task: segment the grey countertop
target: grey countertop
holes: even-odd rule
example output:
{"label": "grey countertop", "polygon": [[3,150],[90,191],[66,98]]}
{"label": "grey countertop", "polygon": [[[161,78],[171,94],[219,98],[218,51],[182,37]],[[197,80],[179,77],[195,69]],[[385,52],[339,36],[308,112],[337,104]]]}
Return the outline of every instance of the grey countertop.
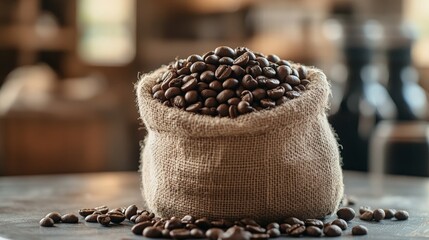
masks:
{"label": "grey countertop", "polygon": [[[130,230],[132,224],[127,221],[120,225],[109,227],[103,227],[96,223],[85,223],[82,218],[78,224],[58,224],[52,228],[39,227],[38,221],[49,212],[56,211],[63,213],[77,213],[78,209],[88,207],[95,207],[101,205],[106,205],[112,208],[135,204],[143,208],[143,203],[140,191],[139,173],[131,172],[121,172],[119,173],[106,173],[13,177],[0,177],[0,239],[144,239],[144,237],[133,235]],[[369,228],[368,236],[354,237],[358,239],[408,239],[429,238],[429,178],[423,178],[388,176],[377,177],[362,173],[350,172],[345,172],[344,179],[346,194],[355,196],[357,203],[354,207],[356,210],[363,205],[375,208],[394,208],[407,210],[410,214],[409,220],[405,221],[384,220],[379,223],[373,222],[363,222],[356,218],[349,225],[363,224]],[[351,234],[351,227],[343,232],[343,237],[334,239],[347,239],[354,238]]]}

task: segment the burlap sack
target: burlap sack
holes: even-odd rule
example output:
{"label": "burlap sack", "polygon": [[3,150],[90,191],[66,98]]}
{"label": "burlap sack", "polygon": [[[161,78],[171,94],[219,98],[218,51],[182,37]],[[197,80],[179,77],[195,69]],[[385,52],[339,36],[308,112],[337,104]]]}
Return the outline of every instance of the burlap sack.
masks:
{"label": "burlap sack", "polygon": [[309,69],[309,89],[300,97],[270,110],[263,110],[240,116],[234,119],[191,114],[180,109],[165,106],[151,97],[151,87],[167,68],[163,67],[153,72],[142,76],[136,85],[138,107],[142,120],[148,131],[141,153],[142,194],[150,211],[162,217],[192,215],[198,217],[208,217],[212,219],[238,219],[249,217],[261,222],[280,220],[290,216],[301,218],[320,218],[335,212],[343,193],[343,185],[338,146],[325,114],[328,103],[330,88],[325,75],[319,70],[313,68]]}

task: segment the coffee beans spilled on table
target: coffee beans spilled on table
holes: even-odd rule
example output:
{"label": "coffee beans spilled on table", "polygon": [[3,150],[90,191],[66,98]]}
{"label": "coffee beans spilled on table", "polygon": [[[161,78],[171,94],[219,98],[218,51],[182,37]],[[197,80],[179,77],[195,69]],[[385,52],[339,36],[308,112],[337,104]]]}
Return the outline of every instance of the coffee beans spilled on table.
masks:
{"label": "coffee beans spilled on table", "polygon": [[167,71],[158,79],[152,89],[153,98],[157,99],[166,106],[179,108],[186,111],[199,114],[214,116],[235,118],[240,115],[264,109],[270,109],[283,104],[292,99],[299,97],[306,90],[309,83],[307,69],[303,66],[296,67],[288,61],[280,59],[277,55],[266,55],[252,51],[245,47],[238,47],[234,49],[226,46],[221,46],[212,51],[208,52],[203,55],[194,54],[184,59],[179,59],[168,65]]}
{"label": "coffee beans spilled on table", "polygon": [[[223,219],[214,220],[210,220],[204,217],[198,218],[188,215],[181,217],[161,218],[146,210],[140,209],[134,204],[130,206],[110,209],[106,206],[102,206],[93,208],[83,208],[78,211],[79,215],[88,223],[97,223],[102,226],[107,228],[113,225],[118,225],[125,221],[128,221],[134,224],[131,228],[131,232],[136,235],[141,235],[145,237],[152,238],[193,239],[200,238],[212,240],[251,240],[277,238],[281,236],[300,237],[308,236],[311,237],[336,237],[348,234],[357,236],[362,235],[368,235],[368,228],[359,224],[355,225],[351,222],[356,216],[356,212],[351,207],[342,207],[336,213],[338,218],[332,221],[324,222],[319,219],[306,219],[302,220],[294,217],[287,218],[280,222],[273,222],[266,225],[261,225],[251,218],[246,218],[235,221],[231,221]],[[398,221],[407,220],[409,216],[408,212],[403,210],[387,209],[377,209],[373,210],[367,206],[362,206],[359,208],[360,220],[378,222],[391,219]],[[70,213],[62,215],[57,212],[51,212],[41,219],[39,223],[41,227],[52,227],[56,224],[61,223],[79,223],[79,219],[77,215]],[[363,220],[361,216],[366,216]]]}

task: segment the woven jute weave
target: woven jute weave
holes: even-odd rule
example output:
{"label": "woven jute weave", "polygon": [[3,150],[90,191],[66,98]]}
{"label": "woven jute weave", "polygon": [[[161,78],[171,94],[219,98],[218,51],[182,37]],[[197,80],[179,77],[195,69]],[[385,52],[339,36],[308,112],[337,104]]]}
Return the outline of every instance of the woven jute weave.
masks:
{"label": "woven jute weave", "polygon": [[249,217],[261,222],[277,221],[293,216],[303,219],[324,217],[335,212],[343,194],[343,184],[338,145],[326,116],[330,87],[325,75],[319,69],[309,68],[309,87],[301,96],[273,109],[258,111],[243,115],[233,119],[207,116],[189,113],[180,109],[164,106],[152,97],[151,88],[166,69],[162,67],[157,70],[142,76],[135,86],[140,117],[147,129],[148,133],[141,150],[141,158],[142,194],[149,210],[162,217],[192,215],[196,217],[221,218],[233,220]]}

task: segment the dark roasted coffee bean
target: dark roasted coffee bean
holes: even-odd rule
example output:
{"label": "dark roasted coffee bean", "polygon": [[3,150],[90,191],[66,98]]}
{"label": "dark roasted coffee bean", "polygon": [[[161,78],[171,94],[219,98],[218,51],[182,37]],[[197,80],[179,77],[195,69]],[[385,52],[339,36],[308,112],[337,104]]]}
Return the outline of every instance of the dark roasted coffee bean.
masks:
{"label": "dark roasted coffee bean", "polygon": [[269,60],[271,62],[275,63],[281,60],[277,55],[271,54],[269,55],[267,55],[267,60]]}
{"label": "dark roasted coffee bean", "polygon": [[66,214],[62,216],[61,217],[61,222],[66,223],[78,223],[78,221],[79,221],[77,216],[74,214]]}
{"label": "dark roasted coffee bean", "polygon": [[165,95],[166,99],[171,99],[176,96],[180,94],[181,94],[181,92],[180,88],[176,87],[172,87],[168,88],[165,92]]}
{"label": "dark roasted coffee bean", "polygon": [[201,58],[205,59],[206,57],[214,54],[214,51],[209,51],[207,52],[201,56],[203,57]]}
{"label": "dark roasted coffee bean", "polygon": [[347,222],[345,220],[341,219],[335,219],[335,220],[331,222],[331,224],[339,226],[342,230],[346,230],[348,226]]}
{"label": "dark roasted coffee bean", "polygon": [[290,75],[285,78],[285,82],[293,86],[299,85],[300,84],[300,80],[297,76],[291,75]]}
{"label": "dark roasted coffee bean", "polygon": [[254,90],[253,89],[252,94],[254,99],[259,100],[260,100],[266,97],[266,90],[265,90],[261,88],[258,88]]}
{"label": "dark roasted coffee bean", "polygon": [[199,61],[195,62],[191,65],[190,70],[193,73],[200,73],[206,70],[206,63],[205,63],[202,61]]}
{"label": "dark roasted coffee bean", "polygon": [[286,223],[281,224],[279,225],[279,229],[281,233],[286,234],[288,229],[292,226],[291,225]]}
{"label": "dark roasted coffee bean", "polygon": [[290,100],[290,99],[284,96],[282,97],[276,101],[276,105],[279,106],[277,105],[281,105],[285,103]]}
{"label": "dark roasted coffee bean", "polygon": [[135,218],[135,223],[138,223],[147,221],[151,220],[150,216],[143,214],[138,216]]}
{"label": "dark roasted coffee bean", "polygon": [[90,215],[89,215],[85,217],[85,221],[88,222],[94,223],[98,221],[97,220],[98,215],[101,215],[99,214],[92,214]]}
{"label": "dark roasted coffee bean", "polygon": [[223,235],[224,231],[220,228],[210,228],[205,234],[206,237],[210,240],[218,240],[218,238],[219,238]]}
{"label": "dark roasted coffee bean", "polygon": [[298,97],[302,95],[298,92],[296,91],[287,91],[286,93],[285,91],[285,96],[289,98],[289,99],[293,99]]}
{"label": "dark roasted coffee bean", "polygon": [[299,219],[294,217],[290,217],[286,219],[285,218],[284,223],[290,224],[288,225],[293,225],[297,224],[301,225],[305,225],[305,223]]}
{"label": "dark roasted coffee bean", "polygon": [[56,212],[50,212],[52,213],[48,213],[45,217],[50,218],[55,222],[53,223],[59,223],[61,221],[61,217],[60,213]]}
{"label": "dark roasted coffee bean", "polygon": [[230,66],[226,65],[221,65],[216,69],[215,73],[215,77],[220,80],[222,80],[226,79],[231,76],[232,71]]}
{"label": "dark roasted coffee bean", "polygon": [[233,62],[234,65],[238,65],[243,67],[244,65],[245,67],[249,60],[249,54],[246,52],[244,53],[235,59]]}
{"label": "dark roasted coffee bean", "polygon": [[216,102],[216,98],[212,97],[210,97],[206,99],[204,103],[204,106],[209,108],[216,107],[219,105],[217,101]]}
{"label": "dark roasted coffee bean", "polygon": [[187,61],[193,63],[199,61],[203,61],[203,59],[200,55],[196,54],[192,54],[194,55],[190,55],[187,59]]}
{"label": "dark roasted coffee bean", "polygon": [[153,97],[163,102],[164,101],[166,100],[165,94],[164,90],[158,90],[158,91],[154,93]]}
{"label": "dark roasted coffee bean", "polygon": [[230,99],[235,96],[235,92],[234,91],[229,89],[226,89],[222,91],[216,96],[216,100],[220,103],[224,103],[228,101]]}
{"label": "dark roasted coffee bean", "polygon": [[137,214],[137,210],[138,210],[137,206],[133,204],[133,205],[128,206],[125,211],[125,215],[127,219],[130,219],[132,216]]}
{"label": "dark roasted coffee bean", "polygon": [[287,66],[283,65],[278,67],[277,68],[277,75],[279,79],[281,82],[285,82],[287,76],[288,77],[292,72],[292,70]]}
{"label": "dark roasted coffee bean", "polygon": [[373,219],[373,212],[370,210],[368,210],[364,212],[360,215],[360,219],[364,221],[372,221]]}
{"label": "dark roasted coffee bean", "polygon": [[221,104],[217,107],[217,111],[219,115],[219,116],[224,117],[229,116],[229,106],[226,104]]}
{"label": "dark roasted coffee bean", "polygon": [[276,72],[273,68],[269,67],[265,67],[261,70],[263,70],[263,73],[266,77],[271,78],[275,77],[276,76]]}
{"label": "dark roasted coffee bean", "polygon": [[324,223],[321,220],[317,219],[306,219],[304,222],[305,226],[314,226],[319,228],[323,228]]}
{"label": "dark roasted coffee bean", "polygon": [[228,57],[223,57],[219,59],[219,64],[229,65],[233,65],[234,60],[232,58]]}
{"label": "dark roasted coffee bean", "polygon": [[246,74],[245,70],[241,67],[237,65],[233,65],[232,67],[231,65],[231,68],[233,76],[239,78],[237,77],[241,77],[245,75]]}
{"label": "dark roasted coffee bean", "polygon": [[273,89],[279,86],[280,85],[280,81],[278,79],[270,78],[268,79],[267,79],[266,83],[266,87],[269,89]]}
{"label": "dark roasted coffee bean", "polygon": [[257,234],[252,234],[250,238],[252,240],[268,240],[270,238],[269,234],[261,233],[255,233]]}
{"label": "dark roasted coffee bean", "polygon": [[186,93],[184,98],[186,102],[190,104],[194,103],[198,101],[198,92],[194,90],[191,90]]}
{"label": "dark roasted coffee bean", "polygon": [[211,221],[211,227],[214,228],[223,228],[224,226],[224,221],[222,220],[218,220],[214,221]]}
{"label": "dark roasted coffee bean", "polygon": [[[170,107],[172,106],[171,102],[168,100],[165,101],[161,103],[164,105]],[[96,211],[96,212],[101,214],[101,213]]]}
{"label": "dark roasted coffee bean", "polygon": [[191,73],[190,67],[189,66],[185,66],[187,67],[184,67],[178,70],[177,73],[179,75],[186,75]]}
{"label": "dark roasted coffee bean", "polygon": [[306,227],[305,231],[305,235],[314,237],[318,237],[322,235],[322,229],[318,227],[314,226],[310,226]]}
{"label": "dark roasted coffee bean", "polygon": [[206,82],[204,83],[209,83],[215,79],[215,73],[213,71],[207,70],[209,71],[204,71],[200,76],[201,81]]}
{"label": "dark roasted coffee bean", "polygon": [[148,227],[151,227],[152,225],[153,224],[149,221],[145,221],[147,222],[141,222],[134,225],[131,229],[132,232],[137,235],[142,235],[144,229]]}
{"label": "dark roasted coffee bean", "polygon": [[176,219],[171,219],[166,221],[165,226],[165,228],[169,230],[181,228],[183,227],[183,225],[180,219],[174,218]]}
{"label": "dark roasted coffee bean", "polygon": [[205,236],[204,232],[202,230],[195,228],[196,229],[191,229],[190,232],[190,236],[193,238],[204,238]]}
{"label": "dark roasted coffee bean", "polygon": [[167,81],[168,81],[178,76],[175,72],[171,71],[168,71],[164,72],[160,79],[162,81],[160,82]]}
{"label": "dark roasted coffee bean", "polygon": [[246,71],[249,75],[250,74],[254,77],[256,77],[262,74],[263,73],[261,67],[258,65],[253,65],[255,66],[248,67],[247,66]]}
{"label": "dark roasted coffee bean", "polygon": [[285,60],[279,60],[281,61],[277,61],[276,64],[280,66],[281,65],[285,65],[289,67],[291,67],[291,65],[289,61]]}
{"label": "dark roasted coffee bean", "polygon": [[167,220],[166,219],[162,219],[154,222],[152,219],[151,223],[152,223],[154,227],[161,228],[165,228],[165,224]]}
{"label": "dark roasted coffee bean", "polygon": [[282,98],[285,92],[285,90],[282,86],[278,86],[280,87],[277,87],[273,89],[267,90],[267,95],[272,99],[276,100]]}
{"label": "dark roasted coffee bean", "polygon": [[282,86],[285,90],[285,92],[290,91],[294,90],[293,89],[291,85],[287,83],[281,83],[280,86]]}
{"label": "dark roasted coffee bean", "polygon": [[186,106],[186,102],[184,97],[180,95],[176,96],[173,99],[173,106],[175,106],[179,108],[184,108]]}
{"label": "dark roasted coffee bean", "polygon": [[235,98],[231,98],[226,102],[230,105],[238,105],[241,100],[240,98],[234,97]]}
{"label": "dark roasted coffee bean", "polygon": [[251,50],[246,47],[245,47],[239,46],[241,47],[237,47],[234,49],[235,53],[236,56],[240,56],[245,53],[247,52],[251,52]]}
{"label": "dark roasted coffee bean", "polygon": [[170,230],[166,229],[162,229],[161,234],[162,232],[162,237],[165,238],[171,238],[170,234]]}
{"label": "dark roasted coffee bean", "polygon": [[304,225],[298,224],[293,224],[295,225],[291,225],[291,227],[286,230],[288,231],[286,231],[288,235],[295,237],[299,237],[300,236],[305,232],[306,228]]}
{"label": "dark roasted coffee bean", "polygon": [[275,103],[276,104],[273,100],[269,99],[261,99],[260,101],[260,105],[264,108],[271,108],[275,107]]}
{"label": "dark roasted coffee bean", "polygon": [[238,117],[239,113],[237,107],[238,106],[232,105],[229,107],[229,115],[231,118],[235,118]]}
{"label": "dark roasted coffee bean", "polygon": [[197,227],[203,230],[209,229],[211,226],[210,221],[206,218],[200,218],[195,221],[195,225],[199,226]]}
{"label": "dark roasted coffee bean", "polygon": [[221,47],[217,47],[214,51],[214,55],[215,54],[220,57],[229,57],[234,58],[235,56],[235,51],[231,48],[227,46],[219,46]]}
{"label": "dark roasted coffee bean", "polygon": [[242,222],[244,226],[250,225],[251,226],[255,226],[259,227],[260,225],[254,220],[250,218],[244,218],[240,220],[241,224]]}
{"label": "dark roasted coffee bean", "polygon": [[109,218],[110,216],[110,221],[114,223],[118,224],[124,221],[125,219],[125,215],[120,212],[111,212],[113,213],[108,213]]}
{"label": "dark roasted coffee bean", "polygon": [[396,213],[396,210],[394,209],[384,209],[385,213],[385,219],[389,219],[393,218],[395,213]]}
{"label": "dark roasted coffee bean", "polygon": [[269,224],[266,226],[267,231],[268,230],[274,228],[275,228],[279,229],[280,227],[280,226],[277,222],[273,222]]}
{"label": "dark roasted coffee bean", "polygon": [[194,217],[190,215],[188,215],[184,216],[181,220],[181,222],[185,224],[192,223],[196,220],[195,219]]}
{"label": "dark roasted coffee bean", "polygon": [[305,66],[302,66],[298,67],[298,74],[300,79],[306,79],[307,77],[307,70]]}
{"label": "dark roasted coffee bean", "polygon": [[213,54],[214,55],[210,55],[208,56],[204,59],[205,63],[215,65],[219,64],[219,58],[218,56]]}
{"label": "dark roasted coffee bean", "polygon": [[266,231],[266,229],[259,226],[247,225],[245,226],[245,230],[250,232],[253,233],[265,233]]}
{"label": "dark roasted coffee bean", "polygon": [[244,114],[246,113],[253,112],[255,109],[251,106],[249,102],[245,101],[239,101],[241,102],[237,105],[237,109],[240,114]]}
{"label": "dark roasted coffee bean", "polygon": [[267,230],[267,234],[268,234],[270,238],[276,238],[280,236],[281,234],[280,230],[277,228],[272,228]]}
{"label": "dark roasted coffee bean", "polygon": [[394,217],[398,220],[407,220],[409,217],[409,213],[407,211],[403,210],[398,210],[394,215]]}
{"label": "dark roasted coffee bean", "polygon": [[193,77],[190,79],[181,86],[181,90],[184,92],[186,92],[196,89],[198,85],[198,80],[195,78]]}
{"label": "dark roasted coffee bean", "polygon": [[217,111],[215,107],[207,108],[209,107],[202,107],[200,110],[201,114],[206,115],[215,116],[217,115]]}
{"label": "dark roasted coffee bean", "polygon": [[292,74],[290,75],[293,75],[299,78],[299,74],[297,69],[296,68],[292,68]]}
{"label": "dark roasted coffee bean", "polygon": [[348,207],[343,207],[338,210],[337,213],[338,218],[342,219],[348,222],[349,221],[351,221],[355,216],[355,212],[352,208]]}
{"label": "dark roasted coffee bean", "polygon": [[239,83],[239,81],[237,79],[233,78],[229,78],[227,79],[222,83],[222,87],[226,89],[233,89],[237,87]]}
{"label": "dark roasted coffee bean", "polygon": [[46,227],[53,227],[54,225],[54,220],[48,217],[45,217],[41,219],[39,223],[41,225],[39,226]]}
{"label": "dark roasted coffee bean", "polygon": [[193,229],[198,228],[195,224],[191,223],[187,223],[185,226],[185,228],[190,230]]}
{"label": "dark roasted coffee bean", "polygon": [[301,84],[295,87],[297,88],[301,91],[305,91],[306,89],[307,88],[303,85]]}
{"label": "dark roasted coffee bean", "polygon": [[[301,80],[301,84],[304,86],[307,86],[310,82],[310,81],[306,79],[302,79],[304,80]],[[354,202],[350,201],[349,200],[349,205],[354,205]]]}
{"label": "dark roasted coffee bean", "polygon": [[225,233],[220,236],[219,240],[250,240],[250,239],[252,235],[250,232],[246,231],[241,227],[234,226],[230,228],[225,232]]}
{"label": "dark roasted coffee bean", "polygon": [[359,209],[359,214],[362,214],[367,211],[372,211],[370,207],[368,206],[361,206]]}
{"label": "dark roasted coffee bean", "polygon": [[326,236],[331,237],[341,236],[342,234],[342,230],[339,226],[335,225],[330,225],[326,227],[325,227],[323,231]]}
{"label": "dark roasted coffee bean", "polygon": [[222,91],[223,90],[222,83],[220,81],[214,80],[216,81],[212,81],[209,85],[209,88],[214,90],[218,92]]}
{"label": "dark roasted coffee bean", "polygon": [[201,96],[205,99],[210,97],[214,97],[218,96],[218,94],[215,90],[209,89],[205,89],[201,91]]}
{"label": "dark roasted coffee bean", "polygon": [[375,221],[380,221],[384,219],[385,217],[385,213],[383,209],[375,209],[373,212],[373,217]]}
{"label": "dark roasted coffee bean", "polygon": [[172,237],[174,239],[186,239],[191,237],[190,231],[189,230],[184,228],[182,228],[178,229],[170,230],[170,237]]}
{"label": "dark roasted coffee bean", "polygon": [[[206,70],[209,71],[213,72],[214,73],[216,71],[217,67],[217,65],[209,64],[206,65]],[[198,78],[199,78],[199,74],[198,76],[194,76]]]}
{"label": "dark roasted coffee bean", "polygon": [[155,227],[146,227],[143,231],[142,235],[145,237],[152,238],[159,238],[163,237],[162,232],[163,231]]}
{"label": "dark roasted coffee bean", "polygon": [[97,218],[97,222],[104,226],[109,226],[111,220],[109,216],[106,214],[100,214],[102,215],[98,215]]}
{"label": "dark roasted coffee bean", "polygon": [[242,85],[245,89],[250,90],[252,90],[258,87],[258,81],[257,81],[250,75],[248,74],[244,76],[242,80]]}
{"label": "dark roasted coffee bean", "polygon": [[159,84],[155,84],[152,88],[152,94],[153,94],[159,90],[161,90],[161,85]]}
{"label": "dark roasted coffee bean", "polygon": [[358,226],[354,226],[352,229],[352,235],[366,235],[368,232],[368,230],[365,226],[361,225],[357,225]]}
{"label": "dark roasted coffee bean", "polygon": [[255,60],[258,62],[260,67],[264,68],[269,66],[269,61],[264,57],[257,57]]}

